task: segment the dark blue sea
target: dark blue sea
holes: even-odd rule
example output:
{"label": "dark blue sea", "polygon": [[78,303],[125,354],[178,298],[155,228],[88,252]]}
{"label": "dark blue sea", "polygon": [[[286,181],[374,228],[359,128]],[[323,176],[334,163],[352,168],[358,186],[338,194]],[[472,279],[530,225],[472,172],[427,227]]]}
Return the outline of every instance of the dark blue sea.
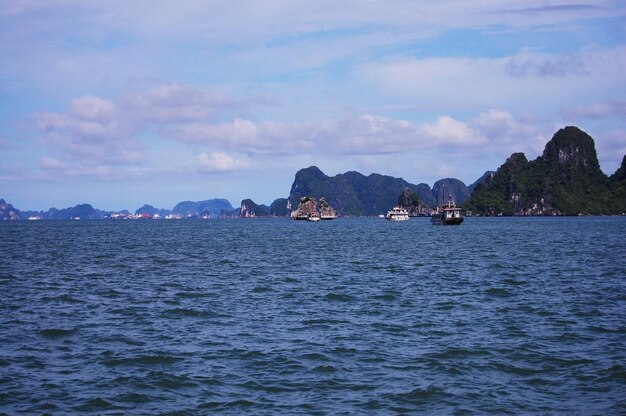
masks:
{"label": "dark blue sea", "polygon": [[469,218],[458,227],[432,226],[425,217],[395,224],[376,218],[343,218],[318,224],[281,219],[145,221],[44,221],[0,222],[0,414],[252,414],[256,415],[395,414],[513,414],[626,415],[626,217],[522,218]]}

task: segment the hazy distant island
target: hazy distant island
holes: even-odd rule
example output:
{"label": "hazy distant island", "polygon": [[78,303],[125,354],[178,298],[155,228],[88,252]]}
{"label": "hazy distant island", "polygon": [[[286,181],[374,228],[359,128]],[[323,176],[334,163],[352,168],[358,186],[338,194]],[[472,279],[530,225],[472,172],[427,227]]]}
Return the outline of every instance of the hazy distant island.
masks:
{"label": "hazy distant island", "polygon": [[235,218],[288,217],[303,197],[322,199],[341,216],[370,216],[382,214],[395,205],[402,205],[414,216],[429,214],[439,201],[451,195],[457,204],[475,215],[623,215],[626,211],[626,154],[618,170],[609,177],[600,169],[594,142],[588,134],[576,127],[568,126],[558,131],[546,145],[543,154],[530,162],[523,153],[514,153],[495,171],[488,171],[468,187],[456,178],[446,178],[435,182],[432,188],[425,183],[411,184],[403,179],[374,173],[367,176],[352,171],[330,177],[314,166],[299,170],[296,174],[288,197],[275,199],[269,207],[245,198],[236,209],[228,200],[219,198],[200,201],[182,201],[171,209],[156,208],[146,204],[132,212],[126,210],[115,212],[99,210],[86,203],[63,209],[51,208],[47,211],[22,211],[0,198],[0,220],[55,219],[177,218]]}

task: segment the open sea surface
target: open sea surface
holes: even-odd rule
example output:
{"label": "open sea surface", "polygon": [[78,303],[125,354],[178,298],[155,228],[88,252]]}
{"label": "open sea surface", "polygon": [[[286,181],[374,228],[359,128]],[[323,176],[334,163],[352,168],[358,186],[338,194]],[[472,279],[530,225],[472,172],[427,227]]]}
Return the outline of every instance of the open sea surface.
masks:
{"label": "open sea surface", "polygon": [[395,224],[378,218],[341,218],[334,221],[311,223],[283,219],[146,221],[42,221],[0,222],[0,414],[280,414],[549,414],[626,415],[626,217],[573,217],[569,218],[469,218],[459,227],[432,226],[426,217]]}

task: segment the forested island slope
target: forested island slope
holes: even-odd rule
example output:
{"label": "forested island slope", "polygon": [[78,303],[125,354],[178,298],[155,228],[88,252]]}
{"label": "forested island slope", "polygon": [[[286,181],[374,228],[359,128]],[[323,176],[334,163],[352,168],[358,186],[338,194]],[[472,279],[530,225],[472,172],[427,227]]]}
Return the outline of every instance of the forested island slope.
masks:
{"label": "forested island slope", "polygon": [[542,155],[533,161],[528,161],[523,153],[513,153],[493,175],[487,176],[483,183],[476,186],[464,207],[476,213],[490,215],[568,215],[591,214],[618,214],[626,212],[625,172],[624,161],[621,168],[610,178],[601,171],[597,157],[594,141],[588,134],[576,127],[569,126],[559,130],[547,144]]}

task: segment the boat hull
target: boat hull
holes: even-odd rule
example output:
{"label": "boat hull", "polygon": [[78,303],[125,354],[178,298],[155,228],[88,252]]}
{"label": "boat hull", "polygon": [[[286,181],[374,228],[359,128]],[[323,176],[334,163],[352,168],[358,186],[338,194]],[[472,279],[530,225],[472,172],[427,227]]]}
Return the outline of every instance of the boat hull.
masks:
{"label": "boat hull", "polygon": [[432,218],[431,216],[431,223],[435,225],[459,225],[463,222],[464,218],[463,217],[445,218],[437,217],[433,216]]}
{"label": "boat hull", "polygon": [[406,217],[402,216],[393,216],[389,217],[389,216],[385,218],[389,221],[395,222],[400,221],[405,221],[409,220],[409,217],[407,215]]}

